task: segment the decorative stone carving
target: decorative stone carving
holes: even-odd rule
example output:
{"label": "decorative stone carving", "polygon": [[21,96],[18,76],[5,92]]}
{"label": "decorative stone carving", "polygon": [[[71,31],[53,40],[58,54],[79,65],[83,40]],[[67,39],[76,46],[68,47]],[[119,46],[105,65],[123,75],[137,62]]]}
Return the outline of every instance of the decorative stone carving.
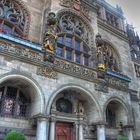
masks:
{"label": "decorative stone carving", "polygon": [[82,4],[81,0],[72,0],[74,1],[70,0],[60,0],[60,5],[68,8],[72,8],[78,11],[88,18],[90,21],[90,16],[91,18],[90,13],[88,6],[84,4]]}
{"label": "decorative stone carving", "polygon": [[47,23],[48,29],[46,33],[45,34],[44,43],[43,41],[44,53],[44,61],[48,61],[53,63],[54,61],[54,56],[55,48],[57,37],[57,35],[55,33],[55,28],[57,21],[55,14],[56,13],[51,12],[51,14],[50,12],[47,18]]}
{"label": "decorative stone carving", "polygon": [[103,92],[108,92],[108,86],[107,82],[103,80],[104,81],[99,81],[99,82],[95,84],[95,90]]}
{"label": "decorative stone carving", "polygon": [[80,37],[82,40],[83,38],[83,41],[89,45],[90,43],[91,45],[92,35],[91,30],[89,28],[81,19],[77,18],[78,17],[69,13],[64,13],[63,15],[59,15],[58,19],[59,18],[60,19],[58,23],[58,33],[65,32],[73,34]]}
{"label": "decorative stone carving", "polygon": [[108,83],[109,86],[115,88],[126,91],[129,87],[129,82],[127,82],[123,80],[113,77],[106,77],[106,79]]}
{"label": "decorative stone carving", "polygon": [[100,34],[98,34],[96,35],[96,39],[97,53],[97,59],[98,63],[97,61],[98,65],[98,69],[103,70],[105,70],[105,67],[103,53],[103,41]]}
{"label": "decorative stone carving", "polygon": [[64,61],[63,60],[55,59],[54,66],[55,67],[62,72],[75,76],[77,76],[77,77],[86,79],[90,81],[94,81],[97,77],[97,74],[94,70],[85,68],[84,67],[79,65],[79,66],[75,64]]}
{"label": "decorative stone carving", "polygon": [[26,57],[24,58],[29,59],[35,61],[43,61],[43,55],[41,53],[33,51],[33,50],[17,46],[12,45],[14,44],[9,44],[2,42],[0,42],[0,51],[3,52],[11,54],[12,56],[21,57],[21,58]]}
{"label": "decorative stone carving", "polygon": [[56,79],[57,73],[52,69],[54,68],[48,67],[38,67],[37,72],[38,75],[44,76],[50,78]]}
{"label": "decorative stone carving", "polygon": [[29,28],[30,16],[27,10],[27,9],[22,2],[18,0],[19,1],[15,0],[14,1],[8,0],[1,0],[0,3],[0,16],[11,22],[21,30],[24,34],[25,35],[27,35]]}
{"label": "decorative stone carving", "polygon": [[84,110],[83,103],[81,102],[79,102],[78,111],[79,115],[84,115]]}

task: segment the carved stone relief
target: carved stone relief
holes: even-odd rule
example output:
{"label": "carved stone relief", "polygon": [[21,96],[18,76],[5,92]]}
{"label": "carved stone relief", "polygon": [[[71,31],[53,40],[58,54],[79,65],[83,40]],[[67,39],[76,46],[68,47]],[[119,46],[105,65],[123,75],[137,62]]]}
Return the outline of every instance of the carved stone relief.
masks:
{"label": "carved stone relief", "polygon": [[44,76],[50,78],[56,79],[57,75],[57,73],[52,69],[54,68],[48,67],[38,67],[37,72],[38,75]]}
{"label": "carved stone relief", "polygon": [[69,0],[60,0],[60,5],[68,8],[72,8],[80,12],[89,19],[90,19],[90,13],[89,9],[86,5],[82,4],[81,0],[71,0],[73,1]]}

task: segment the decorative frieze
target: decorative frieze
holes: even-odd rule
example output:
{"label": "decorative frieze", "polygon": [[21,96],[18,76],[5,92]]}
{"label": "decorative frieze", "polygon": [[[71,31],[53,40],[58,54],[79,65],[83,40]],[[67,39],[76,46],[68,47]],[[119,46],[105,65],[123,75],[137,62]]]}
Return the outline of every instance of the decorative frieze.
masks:
{"label": "decorative frieze", "polygon": [[92,81],[96,79],[97,78],[97,74],[94,70],[85,68],[85,67],[71,63],[67,62],[62,60],[56,59],[54,63],[54,66],[57,70],[61,70],[60,71],[71,75],[80,77],[81,78],[86,78],[88,80]]}
{"label": "decorative frieze", "polygon": [[20,57],[24,57],[32,60],[39,61],[43,61],[43,55],[40,53],[36,51],[34,51],[30,49],[23,47],[25,48],[21,47],[12,45],[14,44],[9,44],[2,42],[0,42],[0,51],[2,52],[11,53],[9,54],[14,55]]}
{"label": "decorative frieze", "polygon": [[38,67],[37,70],[37,74],[43,76],[50,78],[56,79],[57,75],[57,74],[53,69],[52,67]]}
{"label": "decorative frieze", "polygon": [[97,81],[99,82],[95,84],[95,90],[103,92],[106,92],[107,94],[108,90],[108,85],[107,81],[103,80],[99,80],[101,81]]}
{"label": "decorative frieze", "polygon": [[107,77],[108,84],[111,88],[112,87],[122,90],[125,90],[129,88],[129,82],[127,82],[123,80],[113,77]]}
{"label": "decorative frieze", "polygon": [[88,6],[87,6],[84,4],[79,0],[72,0],[74,1],[68,0],[60,0],[60,5],[68,8],[72,8],[78,11],[88,18],[89,20],[91,16],[90,13]]}

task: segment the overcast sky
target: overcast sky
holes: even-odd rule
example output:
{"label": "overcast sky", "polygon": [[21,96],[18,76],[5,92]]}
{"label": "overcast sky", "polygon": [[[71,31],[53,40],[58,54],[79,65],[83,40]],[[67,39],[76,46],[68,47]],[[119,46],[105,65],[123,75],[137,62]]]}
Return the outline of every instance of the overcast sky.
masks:
{"label": "overcast sky", "polygon": [[135,31],[137,31],[140,37],[140,0],[105,0],[111,4],[111,5],[116,6],[116,4],[122,7],[123,13],[124,11],[124,16],[126,17],[126,21],[130,24],[131,24],[135,27]]}

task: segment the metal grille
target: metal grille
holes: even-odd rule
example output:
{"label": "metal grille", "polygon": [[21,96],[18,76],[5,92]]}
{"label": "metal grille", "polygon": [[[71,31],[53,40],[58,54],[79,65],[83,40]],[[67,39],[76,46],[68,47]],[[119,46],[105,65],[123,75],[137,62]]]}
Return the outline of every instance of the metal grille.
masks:
{"label": "metal grille", "polygon": [[2,116],[11,117],[18,118],[27,117],[27,109],[29,102],[29,101],[19,89],[14,87],[5,87],[7,86],[0,88],[0,115]]}

